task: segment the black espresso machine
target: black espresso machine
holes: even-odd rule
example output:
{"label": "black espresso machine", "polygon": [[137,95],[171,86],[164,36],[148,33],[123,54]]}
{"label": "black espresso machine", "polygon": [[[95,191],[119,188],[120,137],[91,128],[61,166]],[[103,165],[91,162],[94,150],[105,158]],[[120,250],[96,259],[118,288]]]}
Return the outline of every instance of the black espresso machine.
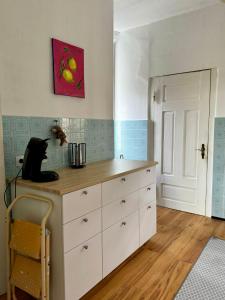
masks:
{"label": "black espresso machine", "polygon": [[52,171],[41,171],[41,168],[42,160],[47,158],[46,154],[46,150],[48,146],[48,145],[47,141],[50,139],[45,139],[43,140],[38,138],[32,137],[29,142],[26,149],[24,156],[24,160],[22,168],[22,178],[27,180],[31,180],[35,182],[47,182],[54,181],[59,179],[59,175],[56,172]]}

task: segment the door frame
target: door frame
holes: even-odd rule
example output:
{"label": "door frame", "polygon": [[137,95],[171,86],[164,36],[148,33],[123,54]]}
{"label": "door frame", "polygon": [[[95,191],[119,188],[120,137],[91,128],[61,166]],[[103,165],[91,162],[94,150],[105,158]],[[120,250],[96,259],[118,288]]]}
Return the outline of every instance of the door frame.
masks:
{"label": "door frame", "polygon": [[149,122],[148,139],[148,159],[153,160],[154,158],[154,123],[151,119],[151,108],[153,102],[151,98],[151,86],[153,78],[174,75],[197,72],[208,70],[210,71],[210,91],[209,114],[208,129],[209,127],[208,134],[208,161],[206,179],[206,188],[205,211],[205,216],[210,217],[212,216],[212,199],[213,177],[213,164],[214,142],[214,127],[216,112],[216,103],[218,87],[218,67],[212,67],[214,68],[203,69],[186,72],[166,74],[159,75],[150,77],[148,87],[148,118]]}

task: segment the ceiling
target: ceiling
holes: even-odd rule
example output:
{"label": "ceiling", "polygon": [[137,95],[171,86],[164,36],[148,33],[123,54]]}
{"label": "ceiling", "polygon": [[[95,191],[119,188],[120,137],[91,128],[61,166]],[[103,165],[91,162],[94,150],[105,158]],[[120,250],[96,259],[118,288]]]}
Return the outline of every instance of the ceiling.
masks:
{"label": "ceiling", "polygon": [[132,28],[141,26],[174,16],[200,9],[205,7],[223,2],[223,0],[114,0],[114,27],[115,31],[124,31]]}

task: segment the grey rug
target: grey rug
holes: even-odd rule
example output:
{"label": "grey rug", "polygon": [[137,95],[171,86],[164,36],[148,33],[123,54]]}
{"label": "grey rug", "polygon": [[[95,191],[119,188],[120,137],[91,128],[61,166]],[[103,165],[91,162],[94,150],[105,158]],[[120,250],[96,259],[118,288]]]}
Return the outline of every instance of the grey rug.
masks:
{"label": "grey rug", "polygon": [[178,292],[174,300],[225,300],[225,241],[217,238],[213,237],[208,242],[197,261]]}

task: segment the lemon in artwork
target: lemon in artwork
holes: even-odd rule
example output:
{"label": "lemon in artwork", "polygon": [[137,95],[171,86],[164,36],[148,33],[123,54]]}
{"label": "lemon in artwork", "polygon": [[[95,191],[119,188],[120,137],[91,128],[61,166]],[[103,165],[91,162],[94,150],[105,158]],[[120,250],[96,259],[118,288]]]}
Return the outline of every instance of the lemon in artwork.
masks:
{"label": "lemon in artwork", "polygon": [[72,71],[76,71],[77,67],[77,63],[75,59],[75,58],[72,57],[68,59],[68,63],[69,67]]}
{"label": "lemon in artwork", "polygon": [[74,81],[73,75],[71,71],[67,69],[64,69],[63,71],[63,75],[62,73],[64,80],[65,78],[65,81],[69,83],[73,83]]}

